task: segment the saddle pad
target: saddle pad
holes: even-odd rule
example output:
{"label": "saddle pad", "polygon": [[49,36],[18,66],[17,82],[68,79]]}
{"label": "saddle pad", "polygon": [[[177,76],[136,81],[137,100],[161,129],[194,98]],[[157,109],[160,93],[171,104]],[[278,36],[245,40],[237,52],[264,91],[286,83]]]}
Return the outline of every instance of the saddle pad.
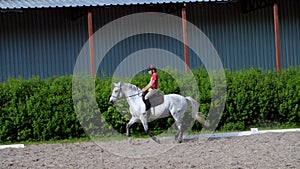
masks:
{"label": "saddle pad", "polygon": [[164,101],[164,96],[165,95],[161,94],[161,92],[155,89],[153,90],[152,90],[149,96],[149,101],[151,105],[151,107],[154,107],[159,105],[163,103]]}

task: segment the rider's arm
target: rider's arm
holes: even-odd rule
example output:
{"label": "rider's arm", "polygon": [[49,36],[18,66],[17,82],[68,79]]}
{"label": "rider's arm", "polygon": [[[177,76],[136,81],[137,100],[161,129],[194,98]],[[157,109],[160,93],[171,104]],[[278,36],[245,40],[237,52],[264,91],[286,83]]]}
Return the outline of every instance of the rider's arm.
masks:
{"label": "rider's arm", "polygon": [[144,92],[148,90],[150,87],[151,89],[151,87],[155,82],[155,80],[151,80],[148,85],[147,85],[141,90]]}

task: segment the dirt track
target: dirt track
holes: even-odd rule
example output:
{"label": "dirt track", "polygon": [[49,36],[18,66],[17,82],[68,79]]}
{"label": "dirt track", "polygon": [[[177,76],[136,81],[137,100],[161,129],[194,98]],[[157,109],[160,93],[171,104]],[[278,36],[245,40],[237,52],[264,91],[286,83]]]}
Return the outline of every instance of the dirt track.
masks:
{"label": "dirt track", "polygon": [[[92,142],[67,144],[28,145],[23,149],[8,149],[0,150],[0,168],[105,168],[109,169],[114,168],[118,169],[123,168],[136,168],[141,169],[156,168],[181,168],[259,168],[263,169],[272,168],[300,168],[300,132],[294,133],[272,133],[230,138],[224,138],[208,140],[198,140],[188,141],[181,144],[169,144],[167,151],[161,154],[156,154],[151,151],[164,149],[159,145],[150,140],[134,140],[130,147],[136,147],[132,149],[127,147],[129,143],[121,142],[108,142],[100,146]],[[125,151],[134,151],[140,156],[146,156],[143,158],[131,158],[123,156]],[[114,155],[106,150],[117,150],[121,155]],[[140,147],[146,147],[144,152],[140,152]]]}

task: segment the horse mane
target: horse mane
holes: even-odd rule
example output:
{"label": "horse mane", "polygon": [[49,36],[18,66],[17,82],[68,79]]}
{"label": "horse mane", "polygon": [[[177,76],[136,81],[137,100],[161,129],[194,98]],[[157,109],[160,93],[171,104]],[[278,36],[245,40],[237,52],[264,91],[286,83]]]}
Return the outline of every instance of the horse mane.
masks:
{"label": "horse mane", "polygon": [[140,91],[138,90],[142,90],[135,85],[128,83],[124,83],[124,87],[125,86],[130,89]]}

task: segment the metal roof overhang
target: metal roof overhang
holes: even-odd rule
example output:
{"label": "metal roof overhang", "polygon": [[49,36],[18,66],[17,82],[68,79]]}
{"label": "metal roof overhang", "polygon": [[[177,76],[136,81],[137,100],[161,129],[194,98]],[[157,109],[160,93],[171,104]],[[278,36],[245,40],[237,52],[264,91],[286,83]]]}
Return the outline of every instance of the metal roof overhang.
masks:
{"label": "metal roof overhang", "polygon": [[271,6],[275,3],[278,3],[278,0],[239,0],[240,5],[242,9],[242,12],[246,13],[249,12],[259,9],[264,8],[270,6]]}
{"label": "metal roof overhang", "polygon": [[223,3],[237,1],[235,0],[187,0],[189,1],[181,0],[121,0],[69,0],[0,0],[0,9],[6,10],[10,10],[36,8],[52,8],[73,7],[85,7],[106,6],[110,6],[131,5],[145,5],[158,4],[179,3],[190,3],[197,2],[210,3],[208,2],[215,3]]}

